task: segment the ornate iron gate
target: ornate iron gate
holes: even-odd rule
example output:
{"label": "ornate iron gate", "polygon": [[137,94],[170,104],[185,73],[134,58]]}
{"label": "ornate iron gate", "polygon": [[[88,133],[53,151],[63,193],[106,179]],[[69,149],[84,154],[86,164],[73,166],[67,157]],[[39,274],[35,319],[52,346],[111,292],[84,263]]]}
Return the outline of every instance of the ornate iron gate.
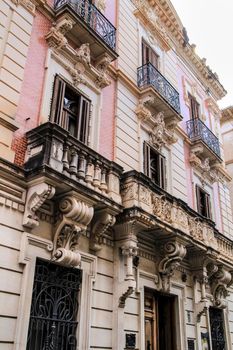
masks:
{"label": "ornate iron gate", "polygon": [[225,341],[224,327],[223,312],[221,309],[213,308],[212,307],[209,309],[210,321],[211,332],[212,346],[212,350],[226,350]]}
{"label": "ornate iron gate", "polygon": [[37,260],[34,283],[29,327],[27,345],[27,350],[76,350],[77,346],[76,332],[78,324],[77,320],[78,310],[79,289],[80,287],[82,274],[81,270],[61,266],[41,260]]}

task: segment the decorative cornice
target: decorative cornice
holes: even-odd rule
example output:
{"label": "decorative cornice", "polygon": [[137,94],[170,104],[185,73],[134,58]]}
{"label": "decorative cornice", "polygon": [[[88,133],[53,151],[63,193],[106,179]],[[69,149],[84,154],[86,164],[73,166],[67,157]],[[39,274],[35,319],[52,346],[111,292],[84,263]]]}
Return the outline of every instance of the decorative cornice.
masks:
{"label": "decorative cornice", "polygon": [[25,8],[33,15],[35,15],[35,11],[36,7],[34,3],[34,1],[28,0],[11,0],[13,4],[14,3],[17,6],[21,5]]}
{"label": "decorative cornice", "polygon": [[222,112],[221,124],[222,123],[223,123],[227,121],[233,120],[233,106],[229,106],[229,107],[222,109],[221,113]]}
{"label": "decorative cornice", "polygon": [[226,91],[219,81],[217,74],[212,72],[210,68],[206,64],[206,58],[201,59],[195,52],[195,45],[190,45],[188,39],[187,34],[175,10],[170,1],[166,0],[132,0],[132,1],[138,10],[145,17],[145,21],[150,23],[152,18],[156,19],[156,23],[159,23],[160,31],[162,27],[162,33],[165,32],[168,39],[165,42],[171,43],[171,39],[176,43],[176,47],[181,57],[185,59],[189,64],[190,66],[194,68],[198,75],[204,79],[206,85],[211,88],[215,95],[218,100],[226,95]]}

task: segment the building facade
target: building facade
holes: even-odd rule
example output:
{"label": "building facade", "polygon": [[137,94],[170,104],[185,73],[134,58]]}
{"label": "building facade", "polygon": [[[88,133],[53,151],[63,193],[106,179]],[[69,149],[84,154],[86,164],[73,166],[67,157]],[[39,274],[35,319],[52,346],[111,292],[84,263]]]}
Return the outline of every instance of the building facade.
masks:
{"label": "building facade", "polygon": [[225,164],[220,123],[222,113],[216,104],[226,93],[217,76],[195,52],[195,44],[190,44],[188,36],[170,0],[55,0],[3,0],[0,6],[1,23],[0,50],[0,143],[0,220],[0,271],[1,275],[0,304],[0,348],[6,350],[79,349],[202,350],[231,350],[233,342],[233,247],[232,209],[228,184],[231,180]]}

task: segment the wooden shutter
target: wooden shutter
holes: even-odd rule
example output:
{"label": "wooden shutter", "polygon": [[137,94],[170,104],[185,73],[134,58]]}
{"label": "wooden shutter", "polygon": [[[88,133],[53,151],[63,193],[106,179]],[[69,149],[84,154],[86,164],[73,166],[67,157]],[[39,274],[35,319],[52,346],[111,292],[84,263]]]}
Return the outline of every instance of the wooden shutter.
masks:
{"label": "wooden shutter", "polygon": [[62,121],[63,115],[63,107],[65,91],[66,83],[57,75],[55,78],[53,94],[52,101],[51,109],[51,113],[50,117],[51,121],[63,126],[63,119]]}
{"label": "wooden shutter", "polygon": [[149,45],[144,42],[146,41],[142,41],[142,65],[146,64],[150,62],[151,64],[157,68],[158,68],[158,59],[159,57]]}
{"label": "wooden shutter", "polygon": [[196,185],[196,197],[197,207],[197,211],[200,215],[201,213],[201,204],[200,200],[201,202],[200,195],[200,190],[199,186]]}
{"label": "wooden shutter", "polygon": [[199,118],[200,114],[200,106],[199,104],[194,97],[190,94],[188,95],[189,99],[190,109],[191,118],[194,119]]}
{"label": "wooden shutter", "polygon": [[212,218],[211,210],[210,199],[210,195],[206,193],[205,197],[206,209],[206,214],[208,215],[205,215],[209,218]]}
{"label": "wooden shutter", "polygon": [[159,166],[160,182],[160,187],[164,189],[166,188],[166,159],[161,155],[160,154],[159,161]]}
{"label": "wooden shutter", "polygon": [[150,147],[145,141],[143,146],[144,162],[144,171],[145,175],[149,176],[150,178]]}
{"label": "wooden shutter", "polygon": [[82,142],[86,144],[87,144],[88,138],[89,117],[90,115],[90,101],[85,98],[82,96],[80,96],[80,106],[78,119],[78,133],[77,138]]}

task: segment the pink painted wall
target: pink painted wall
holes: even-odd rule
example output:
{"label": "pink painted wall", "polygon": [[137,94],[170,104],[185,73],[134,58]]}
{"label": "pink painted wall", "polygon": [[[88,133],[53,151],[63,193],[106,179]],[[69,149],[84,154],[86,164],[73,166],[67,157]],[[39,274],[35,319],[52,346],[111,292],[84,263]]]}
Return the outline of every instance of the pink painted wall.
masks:
{"label": "pink painted wall", "polygon": [[24,160],[26,148],[26,142],[25,133],[38,125],[39,115],[42,96],[43,83],[45,70],[44,67],[45,60],[48,47],[44,37],[47,32],[48,32],[51,25],[49,20],[44,17],[40,12],[37,12],[34,20],[31,37],[25,69],[24,77],[18,108],[16,116],[16,120],[20,126],[19,130],[15,133],[12,145],[12,148],[15,152],[15,163],[20,165],[24,164]]}

